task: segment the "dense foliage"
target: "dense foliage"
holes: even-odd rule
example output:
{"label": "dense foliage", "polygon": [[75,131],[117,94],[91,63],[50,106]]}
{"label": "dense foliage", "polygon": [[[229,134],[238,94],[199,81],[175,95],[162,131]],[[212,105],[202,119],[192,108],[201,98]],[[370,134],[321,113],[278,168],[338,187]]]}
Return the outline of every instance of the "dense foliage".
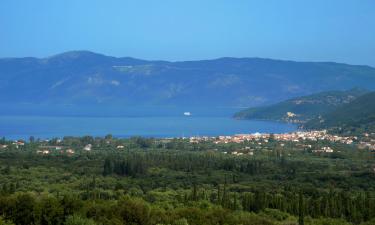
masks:
{"label": "dense foliage", "polygon": [[[152,225],[157,224],[186,225],[212,224],[285,225],[299,224],[316,225],[375,224],[375,175],[373,170],[375,159],[373,153],[345,145],[318,142],[305,143],[319,146],[330,145],[340,152],[330,154],[314,153],[294,143],[285,143],[284,147],[271,138],[267,143],[215,144],[211,142],[191,143],[183,139],[146,139],[137,137],[129,139],[114,139],[109,135],[105,138],[84,137],[80,138],[67,137],[60,143],[56,138],[47,143],[38,142],[31,137],[31,142],[17,148],[5,140],[0,140],[10,148],[0,150],[0,224],[65,224],[69,225],[82,224],[133,224]],[[255,149],[255,155],[234,156],[228,153],[249,146]],[[37,149],[53,145],[59,145],[64,149],[52,151],[48,154],[36,154]],[[63,151],[68,148],[75,149],[75,154],[67,154]],[[83,147],[88,144],[92,144],[92,151],[84,151]]]}
{"label": "dense foliage", "polygon": [[372,92],[361,96],[354,101],[348,104],[346,104],[333,111],[326,114],[321,117],[311,121],[305,126],[308,128],[316,129],[319,128],[329,128],[336,132],[343,133],[354,133],[371,132],[375,132],[375,92]]}
{"label": "dense foliage", "polygon": [[[237,113],[233,116],[236,118],[243,119],[254,119],[271,120],[303,123],[323,114],[330,112],[336,109],[341,105],[349,103],[368,91],[356,88],[345,91],[332,91],[322,92],[306,96],[298,97],[268,106],[250,108]],[[288,117],[287,112],[294,113]]]}

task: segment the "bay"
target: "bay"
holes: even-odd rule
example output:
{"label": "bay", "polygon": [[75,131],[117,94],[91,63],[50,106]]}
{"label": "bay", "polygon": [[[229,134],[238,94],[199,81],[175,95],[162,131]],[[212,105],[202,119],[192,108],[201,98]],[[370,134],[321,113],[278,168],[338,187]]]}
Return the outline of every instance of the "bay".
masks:
{"label": "bay", "polygon": [[282,133],[294,131],[298,128],[295,125],[268,121],[242,120],[236,120],[227,115],[215,116],[180,116],[175,115],[171,116],[133,116],[111,117],[57,116],[0,116],[0,137],[5,137],[8,139],[27,139],[31,136],[44,139],[53,137],[74,136],[82,136],[86,135],[95,136],[103,136],[107,134],[111,134],[116,137],[124,137],[139,136],[160,138],[175,137],[206,136],[232,135],[242,133],[253,133],[257,132],[264,133]]}

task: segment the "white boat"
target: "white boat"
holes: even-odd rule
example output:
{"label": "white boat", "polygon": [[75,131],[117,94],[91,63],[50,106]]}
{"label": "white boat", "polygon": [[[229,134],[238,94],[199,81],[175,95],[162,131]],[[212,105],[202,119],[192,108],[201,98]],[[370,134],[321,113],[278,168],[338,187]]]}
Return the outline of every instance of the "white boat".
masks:
{"label": "white boat", "polygon": [[189,112],[184,112],[184,116],[191,116],[191,113]]}

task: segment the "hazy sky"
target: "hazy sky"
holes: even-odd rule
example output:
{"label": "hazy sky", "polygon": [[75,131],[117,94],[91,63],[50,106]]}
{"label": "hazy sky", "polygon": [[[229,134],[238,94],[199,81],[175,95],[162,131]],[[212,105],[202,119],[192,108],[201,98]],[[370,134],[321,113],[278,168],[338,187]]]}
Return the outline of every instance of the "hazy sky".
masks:
{"label": "hazy sky", "polygon": [[0,0],[0,57],[14,57],[29,56],[44,57],[71,50],[89,50],[115,56],[129,56],[146,59],[186,60],[216,58],[225,56],[242,57],[262,57],[303,61],[334,61],[375,66],[375,0],[369,0],[209,0],[136,0],[132,1],[122,0]]}

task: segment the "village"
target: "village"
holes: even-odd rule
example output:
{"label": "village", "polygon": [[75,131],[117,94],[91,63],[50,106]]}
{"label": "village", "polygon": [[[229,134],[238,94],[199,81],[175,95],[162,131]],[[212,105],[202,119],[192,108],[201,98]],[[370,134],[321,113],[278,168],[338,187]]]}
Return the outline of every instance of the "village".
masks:
{"label": "village", "polygon": [[[353,146],[358,149],[363,149],[375,152],[375,133],[366,133],[360,136],[342,136],[330,134],[325,130],[317,131],[300,131],[288,133],[273,134],[267,133],[237,134],[230,136],[219,136],[215,137],[205,136],[197,136],[186,138],[180,138],[180,140],[191,144],[199,144],[210,143],[214,145],[223,146],[233,144],[240,146],[235,150],[229,152],[221,151],[225,154],[242,155],[254,155],[254,151],[258,149],[269,151],[276,147],[285,148],[292,145],[298,149],[307,149],[314,153],[332,153],[336,151],[329,143],[334,144],[339,144]],[[94,147],[93,143],[87,143],[80,146],[70,146],[63,142],[63,139],[55,139],[51,145],[51,140],[46,139],[35,141],[36,146],[35,150],[37,154],[46,155],[53,153],[57,153],[67,155],[73,155],[78,151],[90,152]],[[16,140],[5,144],[0,144],[0,150],[5,149],[23,149],[29,142],[22,140]],[[114,139],[112,140],[106,140],[103,144],[109,145],[114,149],[121,150],[126,147],[121,143],[120,139]],[[153,141],[165,144],[173,140],[173,138],[165,138],[161,139],[156,139]],[[101,149],[101,145],[96,144],[94,149]],[[277,145],[270,145],[270,142],[277,143]],[[317,146],[317,142],[325,143]]]}
{"label": "village", "polygon": [[[312,144],[303,144],[306,142],[313,142],[322,141],[334,143],[339,143],[347,145],[353,145],[361,149],[367,149],[371,151],[375,151],[375,133],[370,134],[366,133],[361,138],[357,136],[342,136],[329,134],[326,130],[321,130],[319,131],[300,131],[288,133],[275,134],[265,133],[243,134],[238,134],[231,136],[227,136],[209,137],[205,136],[201,137],[190,137],[189,139],[190,143],[197,143],[211,141],[216,144],[226,144],[235,143],[239,144],[242,143],[255,142],[259,145],[270,142],[272,140],[280,142],[280,147],[284,147],[286,143],[291,142],[299,146],[305,148],[309,148],[313,152],[319,152],[332,153],[335,151],[329,146],[322,146],[318,149],[312,149]],[[232,154],[238,155],[242,155],[241,152],[232,152]],[[253,151],[247,151],[249,155],[253,155]],[[246,147],[245,150],[251,149],[250,147]]]}

